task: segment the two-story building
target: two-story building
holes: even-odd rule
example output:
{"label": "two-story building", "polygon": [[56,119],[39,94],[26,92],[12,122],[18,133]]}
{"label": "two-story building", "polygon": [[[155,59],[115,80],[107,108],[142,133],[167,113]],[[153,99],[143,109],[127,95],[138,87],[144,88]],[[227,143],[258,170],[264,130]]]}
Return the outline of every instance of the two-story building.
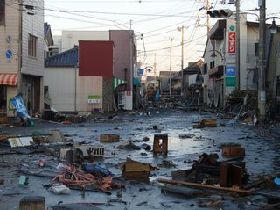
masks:
{"label": "two-story building", "polygon": [[43,90],[44,62],[44,10],[39,8],[44,8],[44,1],[33,1],[29,0],[12,2],[4,0],[0,2],[0,67],[0,109],[2,113],[12,117],[13,113],[10,109],[9,103],[10,99],[20,93],[22,93],[26,106],[30,114],[31,114],[41,111],[43,107]]}

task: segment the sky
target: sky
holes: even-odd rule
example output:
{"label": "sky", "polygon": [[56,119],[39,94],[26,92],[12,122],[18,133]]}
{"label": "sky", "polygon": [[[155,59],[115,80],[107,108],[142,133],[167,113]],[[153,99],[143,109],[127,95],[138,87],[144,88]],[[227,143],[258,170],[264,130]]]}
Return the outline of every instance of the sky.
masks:
{"label": "sky", "polygon": [[[202,57],[204,51],[206,40],[206,11],[204,8],[206,0],[45,0],[45,21],[50,24],[54,35],[60,35],[62,30],[108,31],[109,30],[119,29],[126,30],[131,29],[135,31],[137,43],[137,49],[138,61],[142,63],[142,67],[151,66],[156,63],[156,72],[168,70],[177,71],[181,70],[181,42],[182,34],[179,30],[183,25],[185,29],[184,38],[184,67],[187,67],[188,62],[197,61]],[[280,7],[279,0],[266,0],[267,8],[267,17],[276,16],[280,17]],[[241,11],[253,10],[258,8],[258,0],[241,0]],[[225,4],[221,4],[221,0],[208,0],[214,9],[228,9],[235,10],[234,5]],[[215,23],[216,19],[211,19],[211,25]],[[249,19],[254,20],[255,16],[249,17]]]}

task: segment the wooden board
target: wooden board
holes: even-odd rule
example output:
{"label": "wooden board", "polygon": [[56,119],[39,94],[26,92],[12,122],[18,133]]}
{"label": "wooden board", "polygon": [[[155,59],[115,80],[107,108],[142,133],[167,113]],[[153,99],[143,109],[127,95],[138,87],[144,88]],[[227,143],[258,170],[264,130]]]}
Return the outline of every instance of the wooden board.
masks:
{"label": "wooden board", "polygon": [[244,190],[239,188],[235,188],[223,187],[212,185],[207,185],[195,183],[188,182],[182,181],[172,180],[161,178],[160,178],[157,180],[159,183],[170,184],[189,187],[191,188],[202,189],[214,190],[226,192],[233,193],[237,193],[241,195],[248,195],[252,193],[252,191]]}

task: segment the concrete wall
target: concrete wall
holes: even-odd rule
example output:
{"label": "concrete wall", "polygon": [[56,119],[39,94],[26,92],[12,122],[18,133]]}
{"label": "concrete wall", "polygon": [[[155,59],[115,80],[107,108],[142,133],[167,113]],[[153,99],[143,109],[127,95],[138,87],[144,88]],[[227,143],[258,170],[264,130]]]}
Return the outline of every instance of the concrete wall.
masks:
{"label": "concrete wall", "polygon": [[109,40],[109,32],[107,31],[62,31],[62,35],[61,37],[62,41],[61,42],[62,52],[67,50],[73,48],[74,45],[79,45],[79,40]]}
{"label": "concrete wall", "polygon": [[[33,15],[29,15],[25,12],[23,12],[22,35],[22,73],[25,74],[36,76],[44,76],[44,49],[45,45],[44,36],[44,10],[36,10],[35,14]],[[36,57],[32,57],[28,55],[28,42],[29,34],[31,34],[37,37],[38,38],[37,43],[37,55]],[[24,3],[27,4],[34,5],[35,7],[44,8],[44,0],[35,0],[37,1],[31,0],[25,0]]]}
{"label": "concrete wall", "polygon": [[[19,15],[18,11],[19,7],[16,3],[13,7],[6,6],[5,9],[5,25],[0,25],[0,51],[1,49],[0,56],[0,73],[17,73],[18,69],[18,57],[19,53],[18,51],[19,35],[18,31],[19,27]],[[13,56],[11,60],[6,59],[5,53],[7,50],[11,50],[13,54]]]}

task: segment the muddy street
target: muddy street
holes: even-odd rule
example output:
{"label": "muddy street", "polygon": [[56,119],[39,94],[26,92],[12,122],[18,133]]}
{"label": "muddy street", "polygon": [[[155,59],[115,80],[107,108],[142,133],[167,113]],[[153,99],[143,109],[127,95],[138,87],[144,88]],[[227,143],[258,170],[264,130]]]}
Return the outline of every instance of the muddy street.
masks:
{"label": "muddy street", "polygon": [[[231,143],[240,144],[245,150],[244,160],[249,177],[249,182],[261,176],[270,175],[277,173],[280,165],[279,156],[279,143],[272,139],[262,137],[261,133],[253,126],[232,120],[217,119],[217,127],[193,128],[193,123],[203,119],[216,118],[214,114],[205,112],[201,113],[196,112],[170,111],[158,111],[154,110],[149,115],[141,113],[122,113],[112,117],[98,117],[84,123],[67,125],[39,120],[34,127],[1,127],[2,134],[29,136],[49,134],[54,129],[59,130],[67,140],[71,140],[75,143],[97,144],[104,147],[104,158],[94,159],[94,163],[100,163],[102,167],[107,169],[125,186],[120,189],[113,189],[107,192],[80,190],[71,189],[68,194],[54,194],[50,189],[53,177],[58,174],[57,168],[58,164],[63,162],[60,157],[45,151],[33,153],[21,150],[21,154],[9,153],[7,148],[1,144],[0,151],[0,177],[5,181],[0,187],[0,210],[18,209],[19,201],[25,196],[44,196],[47,209],[57,205],[71,204],[73,206],[80,204],[96,204],[89,207],[76,207],[72,209],[214,209],[261,209],[260,204],[266,201],[266,196],[251,194],[245,197],[233,196],[217,191],[198,196],[190,196],[185,193],[171,193],[162,189],[156,181],[159,177],[171,178],[171,171],[191,169],[194,160],[198,160],[203,153],[209,154],[216,153],[220,162],[226,159],[221,155],[221,145]],[[143,163],[148,163],[154,168],[149,175],[149,183],[134,181],[123,180],[121,165],[126,162],[128,158]],[[160,155],[155,156],[152,150],[154,134],[168,134],[168,156]],[[100,142],[100,134],[117,134],[121,137],[119,142]],[[29,183],[21,186],[18,179],[23,175]],[[38,160],[44,160],[44,166],[38,168]],[[57,144],[53,149],[58,148]]]}

